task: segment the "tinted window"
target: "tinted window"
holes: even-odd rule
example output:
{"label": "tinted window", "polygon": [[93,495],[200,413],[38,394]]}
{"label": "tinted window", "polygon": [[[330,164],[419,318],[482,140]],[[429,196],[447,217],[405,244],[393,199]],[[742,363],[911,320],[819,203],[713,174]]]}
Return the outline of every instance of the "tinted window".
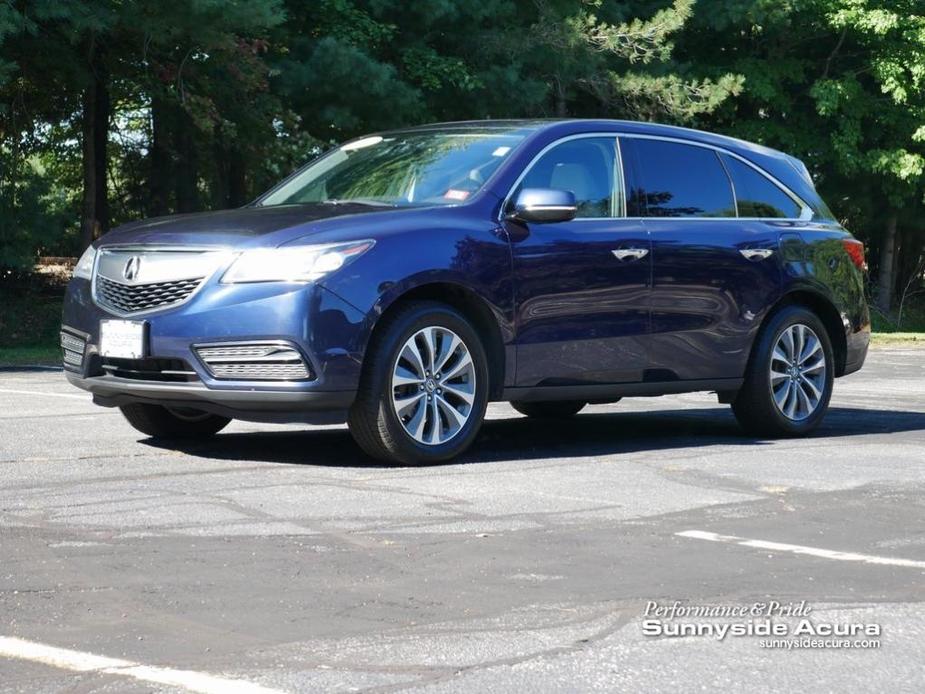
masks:
{"label": "tinted window", "polygon": [[517,192],[524,188],[551,188],[571,191],[575,195],[578,206],[577,218],[612,217],[613,185],[615,166],[615,140],[611,138],[584,138],[565,142],[552,148],[534,164],[518,187]]}
{"label": "tinted window", "polygon": [[636,175],[628,198],[628,215],[633,216],[678,217],[724,217],[735,216],[735,205],[730,182],[715,151],[707,148],[658,140],[628,138],[620,141],[623,149],[631,154]]}
{"label": "tinted window", "polygon": [[750,166],[733,157],[721,155],[734,184],[739,217],[776,217],[796,219],[800,217],[801,210],[800,205],[774,183]]}

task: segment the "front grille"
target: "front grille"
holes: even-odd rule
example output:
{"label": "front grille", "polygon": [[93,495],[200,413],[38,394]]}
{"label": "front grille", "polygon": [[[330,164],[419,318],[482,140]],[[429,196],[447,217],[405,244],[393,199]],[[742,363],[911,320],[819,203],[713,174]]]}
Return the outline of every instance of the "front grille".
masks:
{"label": "front grille", "polygon": [[154,283],[131,285],[119,283],[98,275],[96,279],[96,297],[99,304],[124,313],[132,313],[169,306],[185,301],[196,290],[203,280],[203,277]]}
{"label": "front grille", "polygon": [[194,348],[199,357],[212,375],[219,379],[250,380],[304,380],[313,378],[312,373],[299,351],[291,344],[284,342],[257,342],[253,343],[234,343],[198,346]]}
{"label": "front grille", "polygon": [[62,360],[65,365],[80,368],[83,362],[86,344],[85,340],[69,332],[60,331],[60,345],[62,349]]}
{"label": "front grille", "polygon": [[195,381],[199,380],[198,376],[186,361],[181,359],[152,357],[141,359],[129,359],[106,357],[101,357],[100,368],[105,372],[111,375],[123,378],[149,381],[178,382]]}
{"label": "front grille", "polygon": [[308,372],[303,363],[285,364],[257,364],[236,363],[232,364],[214,364],[209,367],[217,378],[244,380],[302,380],[308,378]]}

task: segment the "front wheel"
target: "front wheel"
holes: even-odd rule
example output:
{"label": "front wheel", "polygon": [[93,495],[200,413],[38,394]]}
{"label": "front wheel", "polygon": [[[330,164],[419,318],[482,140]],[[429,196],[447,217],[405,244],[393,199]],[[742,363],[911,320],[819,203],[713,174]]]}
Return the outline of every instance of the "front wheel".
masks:
{"label": "front wheel", "polygon": [[824,325],[814,313],[802,307],[790,306],[777,313],[765,328],[755,348],[744,384],[732,404],[733,413],[745,430],[751,434],[763,436],[798,436],[807,434],[819,425],[826,413],[832,391],[834,375],[834,362],[832,346]]}
{"label": "front wheel", "polygon": [[472,443],[481,425],[487,407],[489,376],[486,354],[476,331],[464,316],[451,307],[435,302],[408,303],[386,319],[368,349],[357,397],[349,413],[348,426],[357,443],[370,455],[381,460],[406,464],[426,464],[448,460],[460,454]]}
{"label": "front wheel", "polygon": [[175,408],[143,403],[132,403],[120,407],[123,416],[137,430],[152,437],[173,438],[182,438],[205,437],[213,435],[225,427],[231,419],[192,408]]}

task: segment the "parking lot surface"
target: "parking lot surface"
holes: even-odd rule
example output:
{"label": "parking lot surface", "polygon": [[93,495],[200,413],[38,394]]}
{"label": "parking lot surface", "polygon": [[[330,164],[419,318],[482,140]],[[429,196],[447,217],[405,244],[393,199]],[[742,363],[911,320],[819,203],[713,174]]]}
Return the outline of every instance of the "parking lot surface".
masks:
{"label": "parking lot surface", "polygon": [[[590,408],[571,421],[526,420],[504,404],[493,404],[477,444],[457,463],[427,468],[385,468],[364,457],[343,428],[234,423],[211,441],[164,444],[146,438],[126,425],[117,410],[97,408],[55,370],[0,372],[0,692],[349,691],[501,692],[791,690],[922,692],[925,679],[925,349],[878,349],[861,372],[837,381],[831,411],[818,433],[809,439],[767,441],[744,437],[728,409],[709,394],[634,399]],[[762,648],[760,636],[650,636],[642,628],[647,603],[734,606],[773,601],[810,605],[814,623],[877,624],[880,648]]]}

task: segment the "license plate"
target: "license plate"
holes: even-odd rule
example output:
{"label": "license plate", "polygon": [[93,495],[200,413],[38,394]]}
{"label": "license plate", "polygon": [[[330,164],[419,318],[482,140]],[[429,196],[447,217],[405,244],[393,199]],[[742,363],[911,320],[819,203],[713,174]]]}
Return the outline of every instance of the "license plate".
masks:
{"label": "license plate", "polygon": [[141,321],[113,320],[101,320],[100,325],[100,354],[104,357],[139,359],[145,357],[145,323]]}

